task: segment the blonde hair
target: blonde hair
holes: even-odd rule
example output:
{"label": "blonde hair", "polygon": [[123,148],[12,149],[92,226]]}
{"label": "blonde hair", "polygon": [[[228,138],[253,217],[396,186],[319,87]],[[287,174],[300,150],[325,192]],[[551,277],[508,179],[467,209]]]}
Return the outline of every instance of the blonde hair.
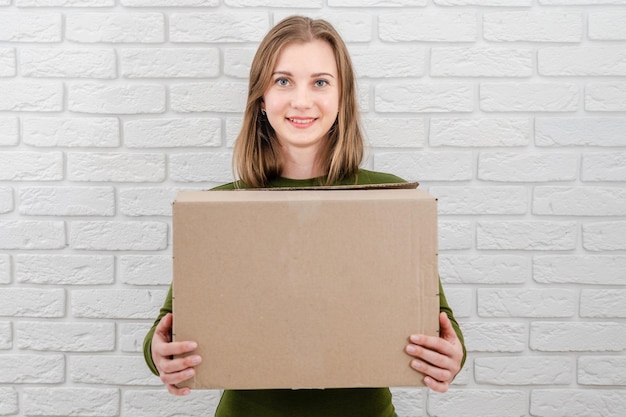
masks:
{"label": "blonde hair", "polygon": [[269,31],[260,44],[251,65],[247,101],[242,128],[235,142],[233,158],[233,167],[240,180],[249,188],[266,187],[271,179],[281,175],[283,163],[279,143],[274,130],[261,112],[263,96],[270,84],[279,54],[286,45],[295,42],[305,43],[317,40],[328,42],[333,49],[339,77],[339,113],[324,142],[317,157],[320,170],[325,174],[324,185],[330,185],[357,173],[363,157],[364,149],[363,139],[360,127],[354,73],[350,57],[345,44],[333,26],[324,20],[297,16],[292,16],[281,21]]}

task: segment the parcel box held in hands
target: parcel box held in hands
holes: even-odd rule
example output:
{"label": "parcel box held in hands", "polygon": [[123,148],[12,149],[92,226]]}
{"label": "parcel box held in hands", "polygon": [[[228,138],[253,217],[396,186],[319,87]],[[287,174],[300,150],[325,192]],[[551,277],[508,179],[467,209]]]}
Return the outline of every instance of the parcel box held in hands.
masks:
{"label": "parcel box held in hands", "polygon": [[173,292],[174,341],[194,340],[203,359],[193,379],[184,384],[193,388],[218,389],[315,388],[421,386],[423,376],[409,367],[410,358],[404,351],[409,335],[416,333],[437,335],[439,305],[437,259],[437,214],[436,199],[420,189],[387,189],[379,188],[366,190],[286,190],[183,191],[178,194],[173,207],[173,237],[174,269]]}

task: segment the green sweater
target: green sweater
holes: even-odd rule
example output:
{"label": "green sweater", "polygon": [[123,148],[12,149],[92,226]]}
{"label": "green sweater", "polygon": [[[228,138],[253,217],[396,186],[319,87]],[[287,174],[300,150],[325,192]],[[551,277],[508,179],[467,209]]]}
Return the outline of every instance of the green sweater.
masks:
{"label": "green sweater", "polygon": [[[225,390],[216,413],[216,417],[331,417],[395,417],[390,390],[386,388],[351,388],[349,389],[331,389],[321,390],[317,389],[297,390]],[[406,181],[394,175],[364,170],[360,170],[357,175],[335,185],[400,183]],[[151,343],[158,322],[168,313],[172,312],[172,290],[171,286],[159,315],[145,338],[143,347],[145,360],[154,374],[158,375],[151,353]],[[269,188],[286,187],[313,187],[319,184],[318,179],[295,180],[284,178],[276,178],[270,182]],[[465,360],[464,340],[459,326],[447,301],[440,283],[440,310],[448,315],[457,334],[463,345],[463,364]],[[223,185],[214,189],[225,190],[247,187],[239,181]],[[409,361],[407,356],[407,367]]]}

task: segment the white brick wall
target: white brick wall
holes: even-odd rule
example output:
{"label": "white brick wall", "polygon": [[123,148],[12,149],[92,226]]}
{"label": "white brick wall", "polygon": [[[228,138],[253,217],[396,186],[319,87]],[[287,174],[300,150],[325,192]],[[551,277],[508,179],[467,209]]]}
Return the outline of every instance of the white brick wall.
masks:
{"label": "white brick wall", "polygon": [[359,97],[369,148],[366,166],[415,180],[440,199],[440,271],[449,300],[462,324],[469,354],[466,366],[446,395],[415,389],[393,389],[400,416],[533,417],[622,417],[626,415],[626,45],[626,0],[113,0],[0,0],[0,416],[104,416],[137,417],[210,415],[219,400],[219,391],[199,391],[186,398],[171,397],[143,364],[141,341],[162,303],[171,278],[171,201],[180,188],[207,188],[230,180],[232,144],[240,126],[250,62],[261,37],[277,20],[295,13],[325,18],[335,24],[348,43],[358,76]]}

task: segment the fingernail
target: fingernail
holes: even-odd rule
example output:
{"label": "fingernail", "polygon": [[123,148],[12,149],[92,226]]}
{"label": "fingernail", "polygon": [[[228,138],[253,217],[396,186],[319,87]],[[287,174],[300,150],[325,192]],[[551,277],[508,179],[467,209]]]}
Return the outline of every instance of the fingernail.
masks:
{"label": "fingernail", "polygon": [[415,360],[412,361],[412,366],[416,369],[422,369],[423,365],[422,362]]}
{"label": "fingernail", "polygon": [[411,334],[410,339],[413,343],[419,343],[420,339],[419,335],[412,335]]}
{"label": "fingernail", "polygon": [[188,348],[192,350],[195,350],[197,347],[197,343],[195,342],[192,342],[188,343]]}
{"label": "fingernail", "polygon": [[406,348],[407,353],[411,354],[415,354],[417,350],[416,351],[416,347],[412,345],[408,345]]}
{"label": "fingernail", "polygon": [[192,363],[194,364],[198,364],[202,361],[201,360],[200,356],[193,356],[191,359]]}
{"label": "fingernail", "polygon": [[190,370],[185,371],[185,377],[190,378],[194,376],[194,371],[190,369]]}

